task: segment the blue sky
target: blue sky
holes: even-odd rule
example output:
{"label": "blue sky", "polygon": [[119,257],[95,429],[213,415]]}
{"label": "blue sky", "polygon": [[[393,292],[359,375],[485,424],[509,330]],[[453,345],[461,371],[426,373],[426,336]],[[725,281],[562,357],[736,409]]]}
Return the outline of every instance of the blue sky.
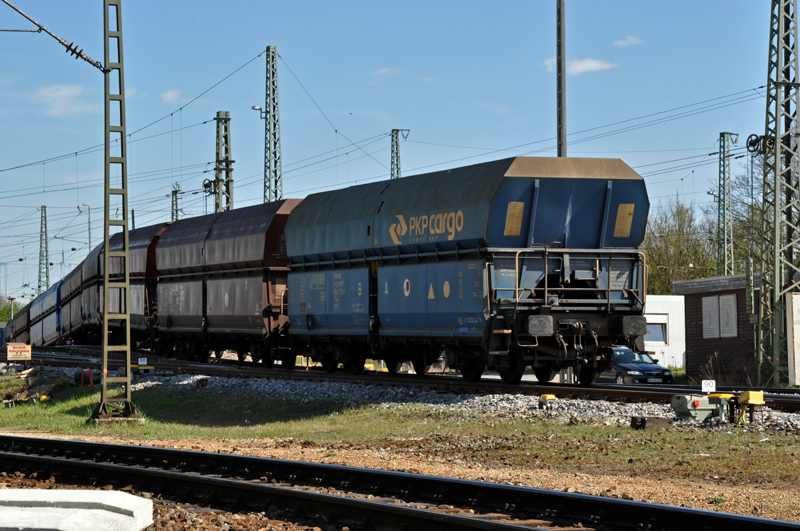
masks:
{"label": "blue sky", "polygon": [[[136,0],[122,3],[130,199],[137,228],[170,218],[170,190],[179,182],[183,215],[194,216],[213,210],[213,200],[200,193],[203,180],[213,177],[216,111],[230,111],[235,207],[257,204],[263,199],[264,123],[252,106],[264,106],[265,58],[257,56],[270,44],[278,49],[284,197],[302,197],[317,191],[389,178],[391,128],[411,129],[400,150],[404,176],[518,155],[556,156],[555,0],[501,1],[270,1]],[[645,177],[653,208],[674,195],[698,205],[712,201],[706,192],[716,185],[719,132],[764,134],[765,86],[770,2],[734,0],[725,3],[676,0],[668,2],[567,0],[566,23],[568,156],[621,158]],[[79,264],[88,251],[87,205],[91,205],[93,246],[102,239],[103,150],[93,148],[103,142],[103,76],[96,68],[68,56],[58,42],[43,33],[0,32],[0,249],[0,293],[28,299],[37,286],[41,206],[46,204],[51,283]],[[93,59],[103,62],[102,1],[11,0],[13,4],[63,39],[77,44]],[[30,29],[34,26],[6,5],[0,3],[0,29]],[[744,158],[734,162],[734,172],[743,172]]]}

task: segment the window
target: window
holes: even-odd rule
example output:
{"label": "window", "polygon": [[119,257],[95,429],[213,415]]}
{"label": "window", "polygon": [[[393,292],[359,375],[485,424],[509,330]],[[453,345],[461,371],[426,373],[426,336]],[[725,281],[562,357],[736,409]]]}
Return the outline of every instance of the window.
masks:
{"label": "window", "polygon": [[720,337],[737,337],[737,319],[736,294],[719,295],[720,329]]}
{"label": "window", "polygon": [[646,314],[647,326],[647,332],[644,341],[650,343],[655,343],[668,344],[667,337],[668,339],[667,331],[669,319],[669,314],[661,314],[649,313]]}
{"label": "window", "polygon": [[666,343],[666,324],[662,323],[647,323],[647,336],[643,339],[647,342],[655,342]]}
{"label": "window", "polygon": [[715,338],[738,337],[736,297],[736,294],[726,294],[726,295],[703,297],[702,302],[703,330],[703,339]]}

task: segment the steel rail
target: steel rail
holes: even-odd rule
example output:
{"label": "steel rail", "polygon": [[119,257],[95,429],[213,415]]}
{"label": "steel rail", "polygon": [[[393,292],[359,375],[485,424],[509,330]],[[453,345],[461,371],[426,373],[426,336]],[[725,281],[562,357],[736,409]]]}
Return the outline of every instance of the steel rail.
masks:
{"label": "steel rail", "polygon": [[[535,513],[548,519],[567,519],[591,527],[684,531],[688,524],[694,529],[737,531],[800,530],[800,524],[760,518],[574,493],[380,470],[233,455],[136,446],[11,436],[0,436],[0,467],[7,468],[23,462],[36,466],[53,466],[63,458],[82,465],[92,461],[92,470],[107,470],[113,476],[127,474],[148,476],[147,466],[171,471],[158,470],[155,486],[165,487],[166,481],[178,481],[184,488],[220,499],[232,496],[235,482],[219,475],[236,476],[246,481],[246,487],[234,494],[262,504],[267,497],[290,496],[272,486],[253,482],[257,480],[330,487],[371,494],[388,493],[407,502],[421,502],[480,508],[495,511]],[[390,514],[392,527],[398,524],[402,507],[348,499],[304,492],[303,497],[289,501],[322,513],[347,507],[347,517],[357,514],[362,521],[366,510],[370,509],[369,518],[372,524],[383,522],[381,514]],[[447,524],[439,512],[438,517],[426,528],[421,521],[408,524],[410,529],[522,529],[518,525],[499,522],[490,523],[499,527],[465,527],[467,518],[462,516]],[[190,473],[190,477],[173,475],[175,470]],[[485,520],[479,520],[472,526],[488,526]],[[415,512],[408,518],[425,518]],[[34,463],[32,455],[42,460]],[[332,501],[334,506],[323,505]]]}
{"label": "steel rail", "polygon": [[8,464],[58,472],[69,477],[84,477],[88,475],[95,479],[99,477],[105,482],[137,485],[163,494],[171,498],[188,496],[206,501],[211,500],[221,500],[265,510],[271,505],[290,507],[305,513],[309,512],[324,515],[327,519],[350,520],[371,526],[386,526],[392,529],[413,529],[423,531],[457,530],[502,531],[530,531],[531,527],[498,522],[472,517],[467,517],[384,503],[252,482],[172,471],[50,457],[9,453],[0,453],[1,466],[8,468]]}
{"label": "steel rail", "polygon": [[[646,402],[669,403],[673,395],[703,394],[698,386],[666,386],[597,384],[590,386],[582,386],[575,384],[524,382],[514,385],[508,385],[498,380],[484,379],[475,383],[466,382],[458,376],[421,376],[367,373],[356,375],[341,373],[328,374],[318,370],[283,370],[278,367],[268,368],[248,362],[244,362],[216,363],[204,363],[162,358],[148,354],[148,364],[154,366],[156,370],[167,370],[176,373],[245,378],[285,379],[335,382],[348,382],[374,385],[424,387],[436,390],[469,393],[498,393],[531,395],[552,394],[560,398],[618,401],[623,402]],[[737,398],[740,392],[748,390],[763,391],[766,405],[775,409],[794,411],[800,410],[800,394],[795,390],[790,390],[720,387],[717,391],[733,393]],[[27,363],[35,365],[48,365],[72,366],[71,362],[56,356],[42,356]],[[95,367],[85,358],[79,358],[74,361],[74,366]],[[87,354],[91,347],[72,347],[77,353]],[[122,366],[122,361],[109,360],[110,367]],[[0,361],[6,361],[5,354],[0,353]]]}

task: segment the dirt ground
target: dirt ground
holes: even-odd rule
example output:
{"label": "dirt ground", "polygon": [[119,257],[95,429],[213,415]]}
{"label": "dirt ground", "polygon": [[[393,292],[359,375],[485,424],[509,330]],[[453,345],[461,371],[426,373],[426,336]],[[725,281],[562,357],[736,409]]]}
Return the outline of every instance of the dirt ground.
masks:
{"label": "dirt ground", "polygon": [[[573,473],[515,465],[488,467],[481,463],[460,459],[432,462],[429,457],[397,452],[391,448],[367,448],[342,444],[323,445],[298,439],[176,440],[143,441],[139,440],[119,440],[103,437],[82,437],[87,440],[117,444],[146,445],[197,451],[218,452],[253,456],[354,466],[527,486],[546,489],[607,496],[646,502],[666,504],[796,522],[800,523],[800,506],[796,502],[798,492],[773,486],[751,485],[743,486],[719,484],[713,481],[684,480],[680,479],[666,481],[638,476]],[[49,434],[28,431],[15,433],[0,429],[2,433],[32,437],[49,437]]]}

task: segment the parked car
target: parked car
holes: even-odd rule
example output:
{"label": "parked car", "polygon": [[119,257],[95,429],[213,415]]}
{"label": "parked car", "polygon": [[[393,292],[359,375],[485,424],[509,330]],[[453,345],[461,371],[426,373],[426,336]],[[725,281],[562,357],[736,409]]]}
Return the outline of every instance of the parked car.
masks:
{"label": "parked car", "polygon": [[614,347],[615,359],[614,370],[602,373],[600,381],[613,381],[619,384],[662,383],[668,384],[672,383],[673,377],[670,370],[658,364],[658,360],[651,358],[647,353],[637,353],[626,347]]}

